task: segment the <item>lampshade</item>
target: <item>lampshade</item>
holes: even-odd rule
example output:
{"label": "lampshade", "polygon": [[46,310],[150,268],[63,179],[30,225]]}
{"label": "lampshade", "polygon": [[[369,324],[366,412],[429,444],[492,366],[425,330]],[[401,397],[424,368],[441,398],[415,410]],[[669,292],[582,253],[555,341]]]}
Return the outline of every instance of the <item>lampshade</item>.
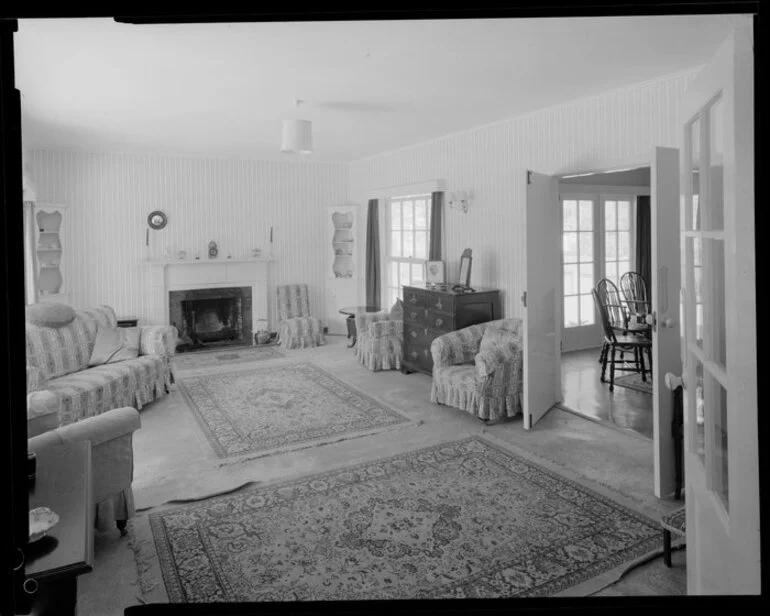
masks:
{"label": "lampshade", "polygon": [[312,152],[312,122],[305,120],[293,119],[283,121],[282,139],[281,152],[288,153],[297,153],[308,154]]}

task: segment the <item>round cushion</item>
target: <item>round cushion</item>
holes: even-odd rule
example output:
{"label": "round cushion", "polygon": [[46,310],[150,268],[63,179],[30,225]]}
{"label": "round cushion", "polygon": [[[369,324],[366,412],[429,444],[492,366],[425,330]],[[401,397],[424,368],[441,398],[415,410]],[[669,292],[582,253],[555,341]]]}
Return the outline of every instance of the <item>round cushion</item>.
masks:
{"label": "round cushion", "polygon": [[58,303],[38,303],[26,306],[26,320],[32,324],[44,327],[59,328],[67,325],[73,321],[76,315],[75,310],[69,305]]}

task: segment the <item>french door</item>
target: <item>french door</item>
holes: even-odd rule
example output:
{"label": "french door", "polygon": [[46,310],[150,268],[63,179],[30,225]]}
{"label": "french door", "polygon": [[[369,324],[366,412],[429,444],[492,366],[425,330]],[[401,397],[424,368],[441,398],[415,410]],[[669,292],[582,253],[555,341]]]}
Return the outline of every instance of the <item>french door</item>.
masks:
{"label": "french door", "polygon": [[595,311],[594,302],[591,292],[601,274],[600,259],[597,254],[597,230],[599,219],[596,196],[564,194],[560,196],[561,211],[562,273],[563,306],[562,313],[562,352],[593,347],[601,343],[602,334]]}
{"label": "french door", "polygon": [[760,550],[757,410],[756,321],[754,230],[753,52],[751,28],[747,26],[734,31],[687,89],[682,107],[683,143],[680,162],[681,178],[680,232],[683,251],[682,273],[684,336],[683,342],[685,425],[685,466],[688,594],[755,594],[760,592]]}
{"label": "french door", "polygon": [[585,194],[566,192],[560,195],[562,250],[562,348],[563,352],[600,346],[603,335],[591,292],[600,278],[609,278],[618,288],[621,275],[632,269],[635,244],[635,197],[627,194]]}

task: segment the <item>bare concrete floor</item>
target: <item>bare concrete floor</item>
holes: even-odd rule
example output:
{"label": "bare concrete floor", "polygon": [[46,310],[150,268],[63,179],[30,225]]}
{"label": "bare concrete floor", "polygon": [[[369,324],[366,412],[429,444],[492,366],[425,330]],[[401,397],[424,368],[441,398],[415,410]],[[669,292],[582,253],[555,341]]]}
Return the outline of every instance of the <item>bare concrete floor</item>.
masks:
{"label": "bare concrete floor", "polygon": [[616,385],[613,392],[609,392],[609,384],[600,382],[601,365],[598,361],[600,348],[562,353],[562,380],[563,406],[588,418],[625,430],[632,431],[650,439],[653,437],[653,419],[652,398],[650,394]]}
{"label": "bare concrete floor", "polygon": [[[238,370],[298,361],[311,362],[423,424],[412,427],[224,466],[203,436],[178,389],[141,410],[142,427],[134,434],[135,468],[134,490],[139,516],[172,499],[193,498],[236,487],[248,481],[259,483],[291,478],[338,468],[480,433],[501,444],[640,511],[655,518],[680,506],[677,502],[660,501],[653,495],[653,462],[650,441],[554,408],[530,431],[524,431],[520,417],[490,427],[462,411],[430,403],[431,378],[421,374],[404,375],[397,371],[371,372],[356,361],[343,336],[327,336],[328,344],[322,348],[285,351],[286,358],[237,365]],[[117,531],[96,535],[94,571],[79,578],[78,591],[79,614],[120,615],[126,607],[141,603],[134,555],[127,538],[120,538]],[[667,569],[658,557],[597,594],[606,596],[684,594],[686,586],[685,550],[674,553],[674,567]],[[226,365],[219,368],[205,368],[205,372],[233,370]],[[178,373],[178,379],[197,372]]]}

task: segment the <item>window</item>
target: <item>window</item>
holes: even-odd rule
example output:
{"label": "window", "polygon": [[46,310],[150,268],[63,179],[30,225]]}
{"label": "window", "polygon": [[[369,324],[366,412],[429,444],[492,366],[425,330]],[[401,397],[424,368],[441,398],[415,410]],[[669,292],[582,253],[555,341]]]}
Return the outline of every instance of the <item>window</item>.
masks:
{"label": "window", "polygon": [[620,277],[631,269],[631,200],[615,199],[605,199],[604,204],[604,276],[619,286]]}
{"label": "window", "polygon": [[594,278],[595,261],[594,256],[594,201],[589,199],[564,199],[562,208],[563,216],[563,261],[564,327],[569,328],[594,324],[595,319],[593,299],[591,293],[595,283]]}
{"label": "window", "polygon": [[424,266],[428,257],[430,212],[431,208],[431,194],[426,194],[392,197],[389,202],[387,227],[389,235],[388,239],[387,280],[387,306],[393,305],[397,298],[402,297],[402,285],[424,284]]}

